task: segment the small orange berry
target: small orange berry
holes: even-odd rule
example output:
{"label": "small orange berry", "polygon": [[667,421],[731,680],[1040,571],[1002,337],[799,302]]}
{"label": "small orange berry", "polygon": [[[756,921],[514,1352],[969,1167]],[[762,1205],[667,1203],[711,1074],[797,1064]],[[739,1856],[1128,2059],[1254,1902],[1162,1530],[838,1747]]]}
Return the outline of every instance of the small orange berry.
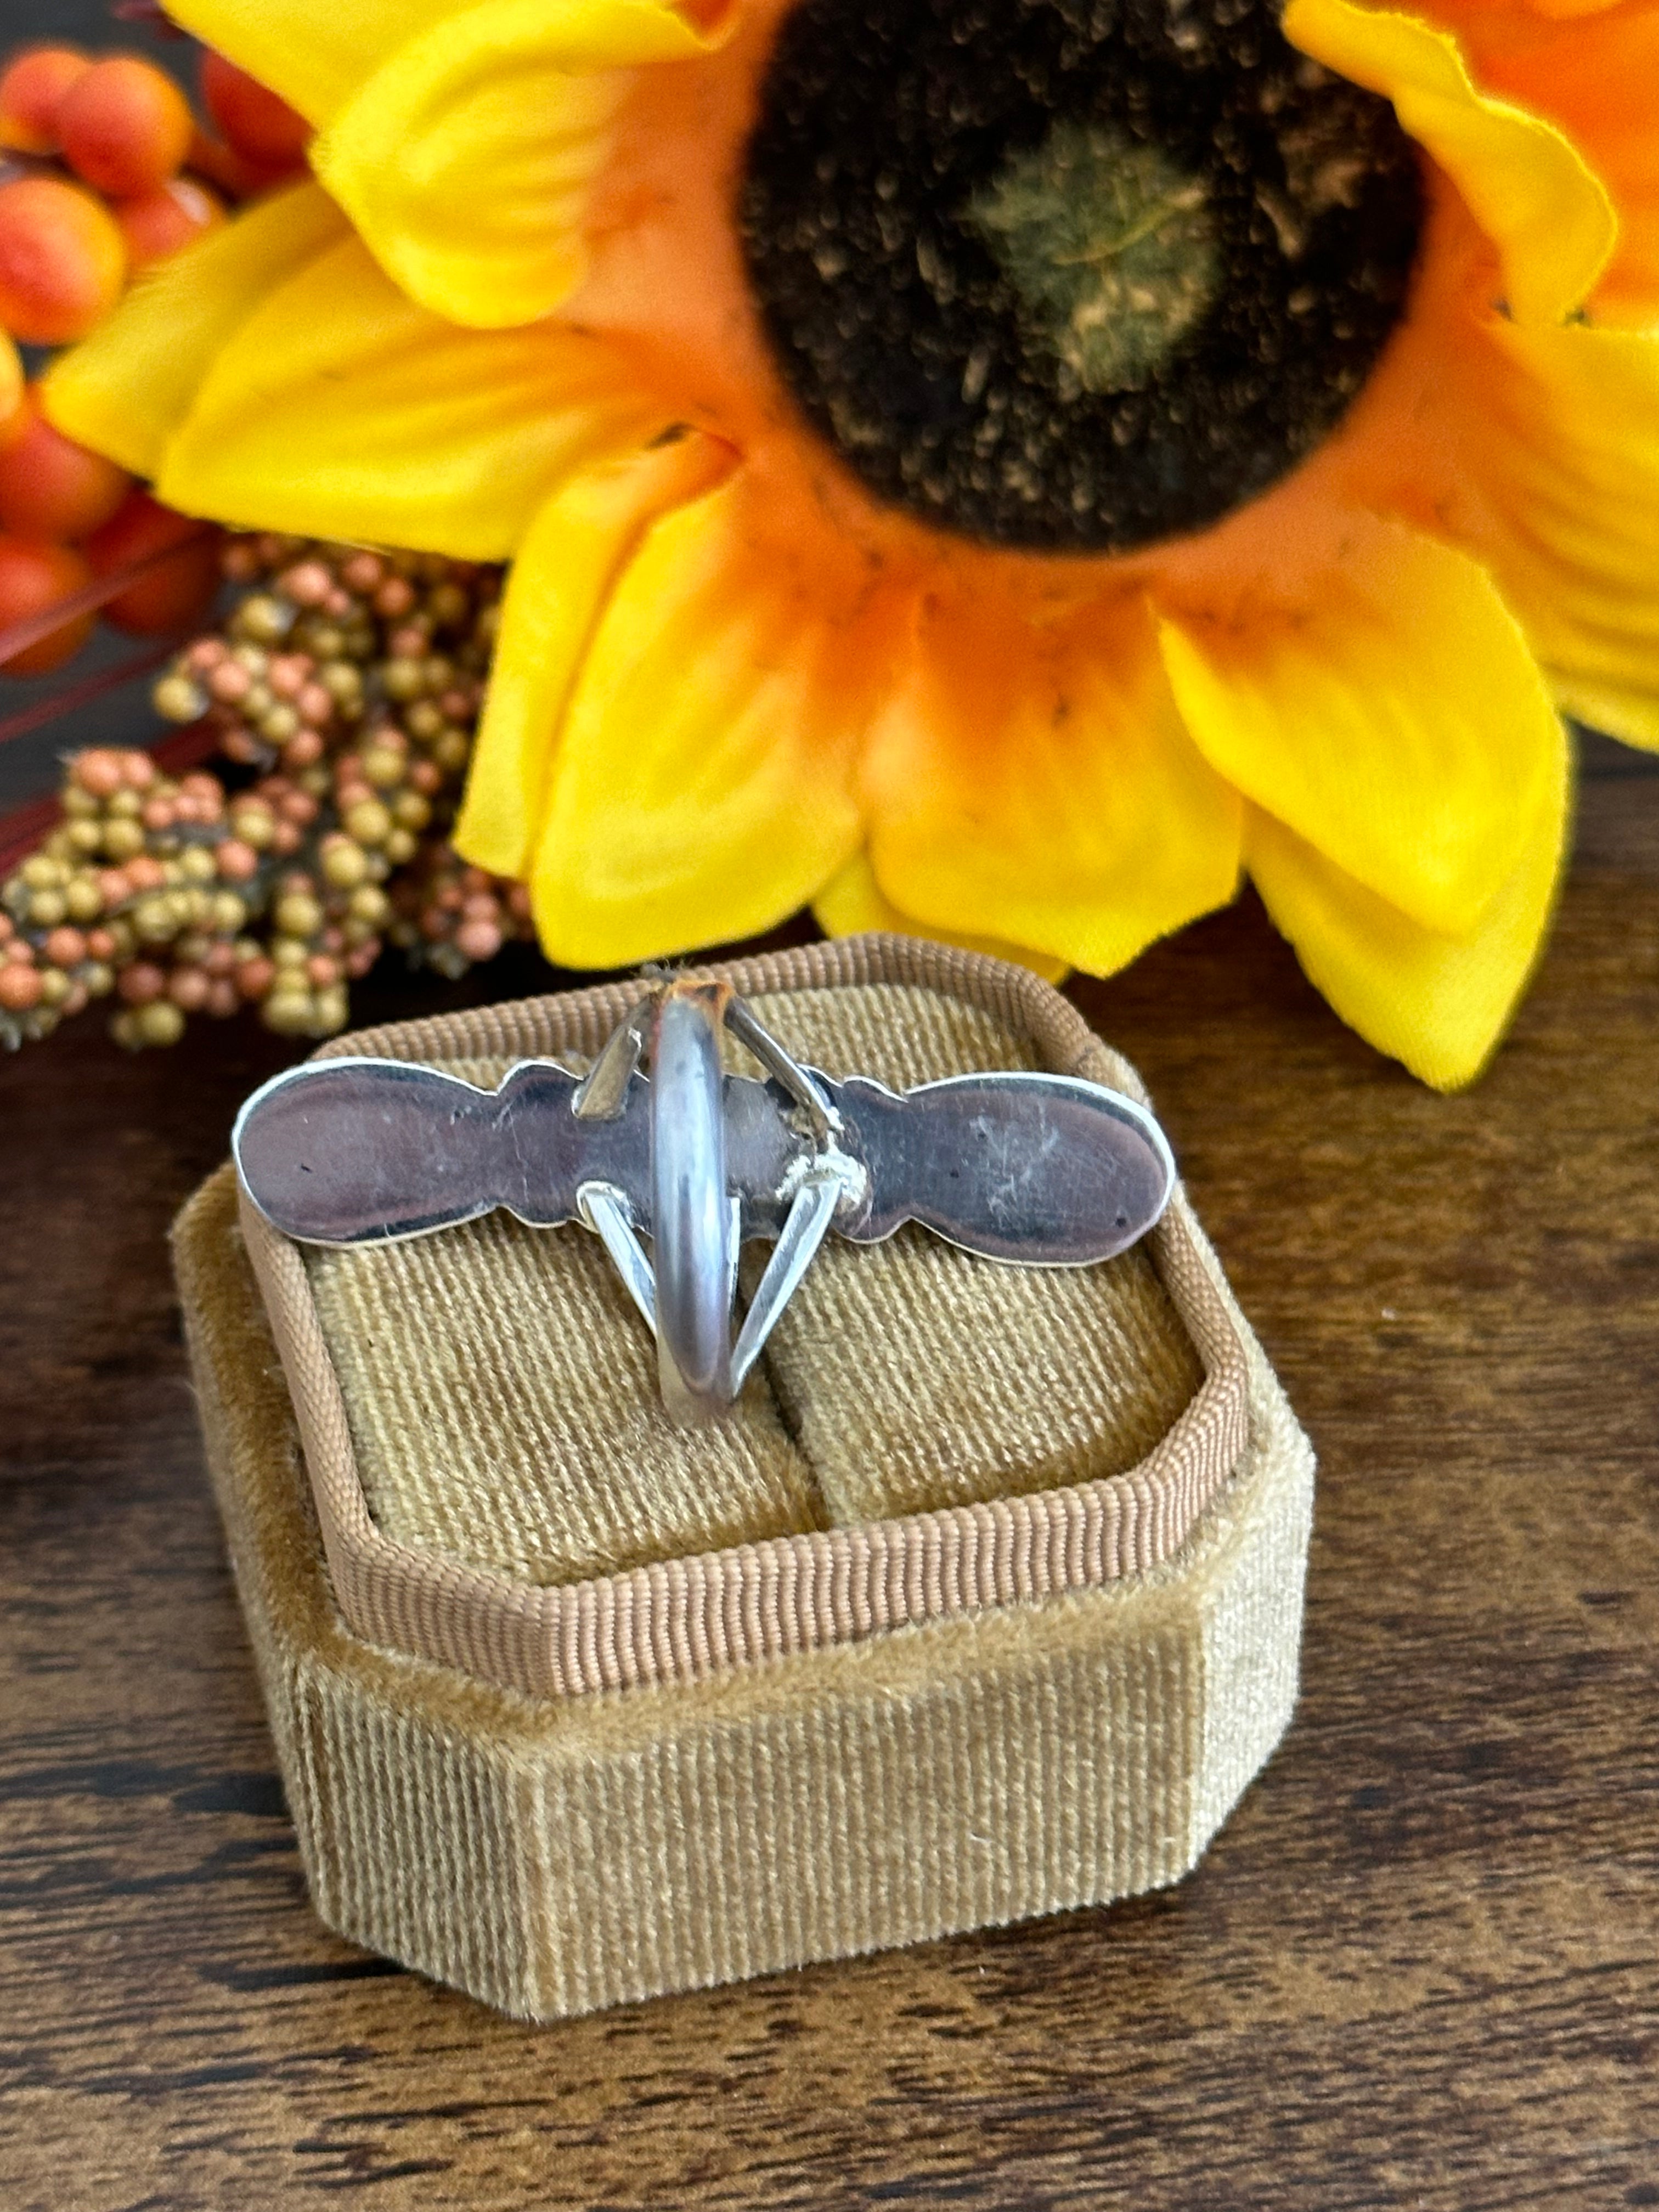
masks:
{"label": "small orange berry", "polygon": [[128,494],[132,480],[118,465],[64,436],[46,420],[40,410],[37,388],[31,388],[27,402],[28,418],[21,434],[0,453],[0,526],[17,536],[70,541],[82,538],[109,521]]}
{"label": "small orange berry", "polygon": [[0,969],[0,1006],[11,1012],[26,1012],[38,1004],[42,994],[43,980],[39,970],[31,965],[11,963]]}
{"label": "small orange berry", "polygon": [[[174,558],[162,561],[106,603],[102,611],[110,626],[131,635],[143,635],[184,629],[207,611],[220,586],[219,534],[161,504],[144,491],[133,489],[110,519],[88,538],[84,549],[94,574],[100,577],[177,544],[180,549]],[[239,676],[246,675],[238,664],[230,664]]]}
{"label": "small orange berry", "polygon": [[199,965],[186,963],[174,969],[167,985],[168,995],[175,1005],[186,1012],[200,1012],[206,1005],[210,987],[209,977]]}
{"label": "small orange berry", "polygon": [[254,848],[239,839],[234,837],[222,840],[216,850],[218,870],[228,883],[247,881],[258,872],[258,856]]}
{"label": "small orange berry", "polygon": [[125,198],[153,192],[179,171],[189,149],[194,126],[186,97],[172,79],[150,63],[137,56],[118,55],[96,61],[68,90],[57,113],[58,137],[64,159],[79,175],[102,193]]}
{"label": "small orange berry", "polygon": [[73,777],[81,788],[97,798],[107,799],[123,787],[124,780],[119,753],[109,748],[91,748],[74,757],[72,769]]}
{"label": "small orange berry", "polygon": [[44,46],[27,49],[15,57],[0,76],[0,145],[12,151],[33,155],[50,155],[58,149],[57,119],[65,95],[92,65],[88,56],[71,47]]}
{"label": "small orange berry", "polygon": [[0,186],[0,325],[24,343],[47,345],[67,343],[84,334],[115,305],[126,275],[126,250],[119,229],[104,205],[88,191],[56,178],[28,175]]}
{"label": "small orange berry", "polygon": [[117,990],[123,1000],[132,1005],[144,1005],[160,997],[166,988],[167,975],[158,965],[152,962],[135,961],[124,969],[118,979]]}
{"label": "small orange berry", "polygon": [[[0,537],[0,631],[52,608],[90,581],[90,571],[80,556],[65,546],[16,538]],[[9,676],[29,676],[48,672],[72,656],[93,629],[96,617],[88,614],[75,617],[4,661],[3,672]]]}
{"label": "small orange berry", "polygon": [[203,100],[231,149],[248,161],[278,173],[302,165],[313,128],[309,122],[272,91],[218,52],[204,52],[199,74]]}
{"label": "small orange berry", "polygon": [[469,919],[456,932],[456,946],[469,960],[482,963],[493,959],[501,948],[502,936],[500,928],[493,922],[481,919]]}
{"label": "small orange berry", "polygon": [[55,966],[66,969],[78,965],[87,956],[86,939],[82,932],[70,926],[61,926],[52,930],[46,939],[42,948],[47,960]]}
{"label": "small orange berry", "polygon": [[224,205],[216,195],[189,177],[174,177],[149,194],[118,200],[112,210],[126,245],[131,266],[134,272],[174,253],[224,220]]}

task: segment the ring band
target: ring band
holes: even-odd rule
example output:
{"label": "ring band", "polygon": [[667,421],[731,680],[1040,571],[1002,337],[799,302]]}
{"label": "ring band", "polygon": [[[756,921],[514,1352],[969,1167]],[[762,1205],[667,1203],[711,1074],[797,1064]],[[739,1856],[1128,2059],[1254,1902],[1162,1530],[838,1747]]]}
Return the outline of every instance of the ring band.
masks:
{"label": "ring band", "polygon": [[654,1011],[651,1057],[651,1133],[656,1322],[659,1376],[664,1399],[672,1416],[682,1421],[724,1410],[732,1395],[732,1314],[737,1273],[738,1222],[728,1188],[723,1077],[720,1054],[720,997],[714,986],[663,996]]}

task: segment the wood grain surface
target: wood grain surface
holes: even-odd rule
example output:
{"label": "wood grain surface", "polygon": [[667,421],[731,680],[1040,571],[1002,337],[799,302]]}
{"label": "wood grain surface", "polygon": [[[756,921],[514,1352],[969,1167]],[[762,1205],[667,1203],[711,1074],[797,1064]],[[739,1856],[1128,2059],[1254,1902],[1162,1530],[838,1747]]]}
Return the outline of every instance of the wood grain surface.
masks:
{"label": "wood grain surface", "polygon": [[[204,1474],[162,1246],[171,1212],[222,1153],[234,1105],[283,1055],[256,1031],[215,1030],[173,1054],[125,1060],[88,1022],[0,1068],[0,2203],[10,2212],[303,2206],[357,2192],[379,2208],[814,2206],[1495,2209],[1659,2206],[1659,777],[1614,773],[1599,751],[1554,943],[1508,1048],[1471,1095],[1435,1098],[1338,1026],[1252,902],[1194,929],[1079,1002],[1151,1080],[1200,1210],[1322,1455],[1301,1707],[1291,1735],[1192,1879],[1152,1899],[532,2031],[358,1953],[325,1933],[308,1911]],[[394,981],[361,1001],[371,1018],[460,995]],[[526,961],[505,989],[545,987]]]}

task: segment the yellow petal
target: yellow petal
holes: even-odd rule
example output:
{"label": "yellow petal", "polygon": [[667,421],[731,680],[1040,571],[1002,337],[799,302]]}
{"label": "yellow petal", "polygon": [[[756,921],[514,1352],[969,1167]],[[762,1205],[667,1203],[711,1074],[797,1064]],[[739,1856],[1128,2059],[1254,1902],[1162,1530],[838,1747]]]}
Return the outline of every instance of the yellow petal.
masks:
{"label": "yellow petal", "polygon": [[880,654],[829,618],[815,582],[751,536],[750,489],[742,475],[655,523],[610,601],[579,678],[557,745],[532,880],[535,918],[550,957],[571,965],[611,966],[751,933],[774,925],[807,902],[846,863],[862,839],[851,763]]}
{"label": "yellow petal", "polygon": [[182,509],[249,526],[423,549],[464,558],[501,559],[510,555],[543,500],[566,473],[605,453],[638,447],[663,427],[663,408],[641,397],[598,340],[550,325],[509,332],[471,332],[440,320],[399,293],[356,238],[349,238],[270,295],[239,328],[216,359],[184,425],[165,452],[157,483],[161,497]]}
{"label": "yellow petal", "polygon": [[1424,930],[1267,816],[1253,814],[1246,828],[1247,865],[1277,926],[1291,942],[1305,972],[1338,1013],[1371,1043],[1437,1089],[1452,1090],[1474,1079],[1500,1038],[1533,972],[1551,912],[1563,857],[1567,816],[1568,754],[1562,732],[1544,802],[1530,823],[1518,866],[1473,929],[1457,937]]}
{"label": "yellow petal", "polygon": [[709,44],[659,0],[489,0],[402,46],[342,109],[313,149],[313,164],[389,273],[415,299],[452,320],[491,329],[532,320],[556,307],[579,283],[586,260],[582,226],[588,184],[608,153],[611,122],[638,64],[696,58]]}
{"label": "yellow petal", "polygon": [[1640,692],[1618,684],[1566,676],[1553,678],[1552,689],[1560,709],[1592,731],[1597,731],[1638,748],[1659,752],[1659,695]]}
{"label": "yellow petal", "polygon": [[59,429],[147,477],[155,477],[166,443],[184,420],[205,376],[224,344],[267,294],[349,234],[344,217],[321,188],[308,182],[258,202],[234,220],[143,273],[110,316],[85,341],[58,357],[46,378],[44,404]]}
{"label": "yellow petal", "polygon": [[1559,741],[1557,717],[1521,630],[1482,567],[1469,556],[1394,523],[1355,515],[1334,563],[1311,580],[1304,604],[1258,606],[1234,623],[1166,619],[1160,630],[1165,663],[1186,726],[1217,772],[1352,876],[1428,929],[1468,931],[1516,866],[1552,772]]}
{"label": "yellow petal", "polygon": [[943,930],[929,926],[900,911],[880,890],[866,853],[860,853],[813,900],[814,915],[826,933],[838,936],[878,931],[945,942],[1027,967],[1051,983],[1060,983],[1071,970],[1068,963],[997,938]]}
{"label": "yellow petal", "polygon": [[1565,705],[1597,726],[1634,744],[1659,747],[1659,337],[1585,327],[1522,331],[1498,323],[1486,334],[1492,351],[1473,365],[1466,401],[1474,425],[1466,449],[1488,523],[1492,562]]}
{"label": "yellow petal", "polygon": [[507,583],[489,685],[453,843],[465,859],[504,877],[526,878],[542,819],[557,732],[570,690],[606,600],[654,519],[706,490],[732,466],[731,451],[693,431],[678,439],[580,471],[542,507],[518,550]]}
{"label": "yellow petal", "polygon": [[1518,321],[1558,321],[1581,307],[1612,254],[1617,237],[1617,216],[1607,189],[1562,131],[1527,109],[1476,88],[1454,37],[1410,15],[1354,5],[1354,0],[1289,0],[1282,22],[1286,39],[1324,65],[1392,100],[1403,129],[1419,142],[1452,179],[1501,255],[1507,307]]}
{"label": "yellow petal", "polygon": [[333,0],[333,4],[319,5],[317,0],[168,0],[167,15],[276,92],[314,124],[321,125],[400,45],[461,10],[465,0]]}
{"label": "yellow petal", "polygon": [[963,600],[924,610],[870,737],[865,771],[872,867],[883,896],[933,930],[1018,943],[1096,974],[1114,973],[1152,941],[1233,896],[1240,866],[1237,797],[1204,762],[1185,732],[1161,668],[1148,618],[1139,600],[1126,600],[1051,630],[1036,626],[1012,607]]}

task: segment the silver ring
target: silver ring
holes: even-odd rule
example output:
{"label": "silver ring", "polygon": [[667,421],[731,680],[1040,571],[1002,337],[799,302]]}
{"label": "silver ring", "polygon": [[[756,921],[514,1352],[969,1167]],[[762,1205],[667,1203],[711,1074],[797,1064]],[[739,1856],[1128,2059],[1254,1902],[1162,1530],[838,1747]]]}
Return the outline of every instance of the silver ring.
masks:
{"label": "silver ring", "polygon": [[[1095,1082],[1041,1072],[998,1070],[949,1077],[900,1094],[866,1075],[835,1078],[800,1065],[726,984],[653,975],[583,1078],[548,1060],[518,1062],[491,1092],[433,1067],[368,1058],[317,1061],[276,1076],[246,1102],[232,1138],[243,1188],[274,1227],[304,1242],[346,1246],[431,1233],[504,1207],[535,1228],[579,1220],[602,1239],[656,1342],[662,1399],[672,1419],[688,1424],[727,1411],[831,1227],[853,1246],[878,1243],[909,1221],[990,1262],[1048,1267],[1092,1266],[1125,1249],[1157,1222],[1175,1187],[1175,1161],[1162,1131],[1146,1107]],[[749,1238],[775,1247],[732,1342],[738,1249]],[[723,1073],[723,1031],[757,1061],[763,1077]]]}

